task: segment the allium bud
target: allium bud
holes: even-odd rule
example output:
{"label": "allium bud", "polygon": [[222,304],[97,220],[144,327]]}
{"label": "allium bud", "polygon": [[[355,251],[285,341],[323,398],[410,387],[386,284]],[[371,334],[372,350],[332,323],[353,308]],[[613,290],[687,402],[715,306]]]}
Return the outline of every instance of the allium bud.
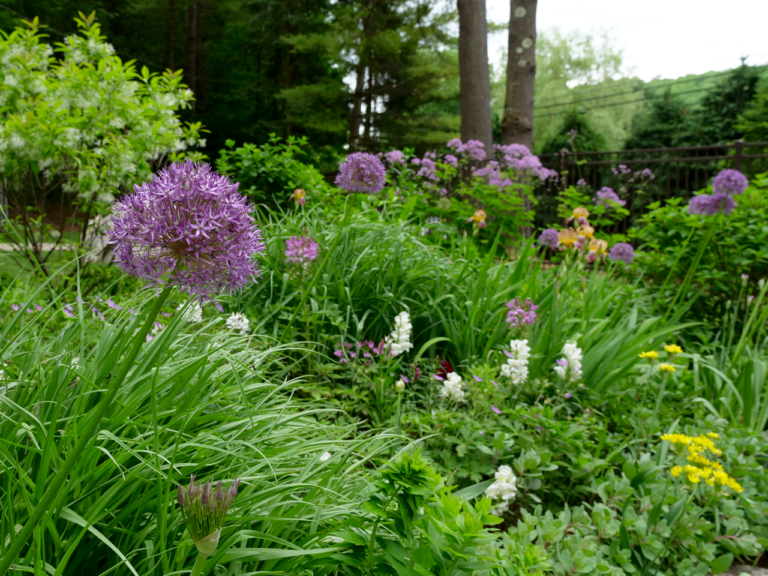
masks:
{"label": "allium bud", "polygon": [[186,491],[179,485],[177,493],[177,501],[181,508],[183,516],[191,537],[194,542],[200,554],[209,555],[215,551],[219,540],[220,530],[228,510],[237,494],[239,479],[234,480],[227,492],[223,491],[222,483],[218,482],[214,491],[212,481],[202,485],[196,482],[193,475]]}
{"label": "allium bud", "polygon": [[404,391],[405,387],[405,382],[401,379],[399,379],[395,384],[395,389],[397,393],[401,393]]}

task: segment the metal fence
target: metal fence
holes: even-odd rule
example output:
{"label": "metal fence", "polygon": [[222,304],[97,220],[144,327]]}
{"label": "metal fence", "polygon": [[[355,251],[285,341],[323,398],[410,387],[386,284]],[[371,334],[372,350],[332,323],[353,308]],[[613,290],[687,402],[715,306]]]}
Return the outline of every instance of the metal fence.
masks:
{"label": "metal fence", "polygon": [[[734,168],[740,170],[750,178],[760,173],[768,171],[768,142],[753,143],[738,141],[731,144],[688,147],[645,149],[602,152],[564,152],[557,154],[539,156],[545,167],[557,170],[560,175],[559,181],[537,189],[536,226],[541,227],[557,222],[557,194],[581,180],[595,191],[607,186],[620,193],[627,202],[626,207],[630,214],[625,220],[617,225],[617,232],[623,232],[639,217],[645,212],[649,204],[677,197],[690,198],[694,193],[710,184],[713,176],[723,168]],[[638,186],[634,183],[626,185],[631,176],[649,168],[653,173],[653,179]]]}

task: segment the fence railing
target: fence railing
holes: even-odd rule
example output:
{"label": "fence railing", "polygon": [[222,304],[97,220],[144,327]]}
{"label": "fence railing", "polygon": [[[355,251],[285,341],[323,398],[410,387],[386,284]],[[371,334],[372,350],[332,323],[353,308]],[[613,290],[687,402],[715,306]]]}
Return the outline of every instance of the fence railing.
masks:
{"label": "fence railing", "polygon": [[[536,210],[536,225],[540,227],[557,222],[557,196],[560,191],[581,180],[595,191],[607,186],[615,190],[627,202],[626,207],[630,215],[617,226],[617,232],[623,232],[639,217],[644,213],[649,204],[675,197],[690,198],[697,191],[707,186],[715,174],[726,167],[740,170],[750,178],[757,174],[768,171],[768,142],[747,142],[737,141],[731,144],[687,147],[643,149],[601,152],[568,152],[540,156],[542,163],[560,173],[559,181],[542,187],[537,192],[539,203]],[[629,182],[632,177],[646,169],[653,171],[653,179],[649,180],[639,177],[633,182]],[[643,181],[639,187],[637,181]]]}

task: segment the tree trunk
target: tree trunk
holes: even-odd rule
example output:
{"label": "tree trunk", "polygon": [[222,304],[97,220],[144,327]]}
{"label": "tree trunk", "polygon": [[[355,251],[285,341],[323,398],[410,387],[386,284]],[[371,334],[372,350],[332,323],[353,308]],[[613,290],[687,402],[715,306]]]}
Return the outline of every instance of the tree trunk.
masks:
{"label": "tree trunk", "polygon": [[490,84],[487,43],[487,29],[485,0],[457,0],[459,19],[459,58],[460,80],[461,134],[462,141],[473,139],[483,142],[489,157],[492,153],[492,128],[490,108]]}
{"label": "tree trunk", "polygon": [[534,96],[536,67],[535,56],[537,0],[510,0],[511,8],[509,27],[507,81],[504,114],[502,121],[502,144],[520,143],[532,150]]}
{"label": "tree trunk", "polygon": [[166,68],[172,70],[174,69],[175,36],[175,24],[176,4],[176,0],[169,0],[168,5],[168,17],[167,28],[168,34],[166,58]]}
{"label": "tree trunk", "polygon": [[[198,0],[191,0],[188,9],[187,54],[186,84],[196,97],[197,94],[197,40]],[[194,114],[194,100],[192,103],[192,110]]]}

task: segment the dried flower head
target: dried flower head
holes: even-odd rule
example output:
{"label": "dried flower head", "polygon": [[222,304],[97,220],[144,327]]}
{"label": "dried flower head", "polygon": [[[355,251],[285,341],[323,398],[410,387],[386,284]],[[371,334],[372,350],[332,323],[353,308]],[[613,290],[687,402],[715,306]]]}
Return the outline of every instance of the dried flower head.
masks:
{"label": "dried flower head", "polygon": [[214,552],[218,543],[219,533],[228,510],[238,493],[239,479],[235,479],[226,492],[222,489],[222,484],[219,480],[214,489],[212,482],[201,485],[198,481],[196,484],[194,474],[186,490],[179,484],[177,491],[177,501],[181,508],[183,516],[191,537],[201,554],[209,555]]}
{"label": "dried flower head", "polygon": [[173,164],[157,173],[151,181],[135,187],[134,192],[113,205],[112,228],[108,232],[108,241],[115,246],[116,263],[130,275],[145,279],[153,286],[172,285],[203,300],[212,300],[215,294],[240,290],[249,280],[255,281],[259,274],[258,264],[252,257],[264,249],[260,231],[249,213],[250,205],[246,198],[238,193],[238,184],[232,184],[227,177],[214,173],[208,164],[187,162]]}
{"label": "dried flower head", "polygon": [[372,154],[359,152],[348,155],[345,161],[341,164],[340,169],[335,181],[336,185],[349,192],[376,193],[382,190],[385,184],[386,170],[380,159]]}

